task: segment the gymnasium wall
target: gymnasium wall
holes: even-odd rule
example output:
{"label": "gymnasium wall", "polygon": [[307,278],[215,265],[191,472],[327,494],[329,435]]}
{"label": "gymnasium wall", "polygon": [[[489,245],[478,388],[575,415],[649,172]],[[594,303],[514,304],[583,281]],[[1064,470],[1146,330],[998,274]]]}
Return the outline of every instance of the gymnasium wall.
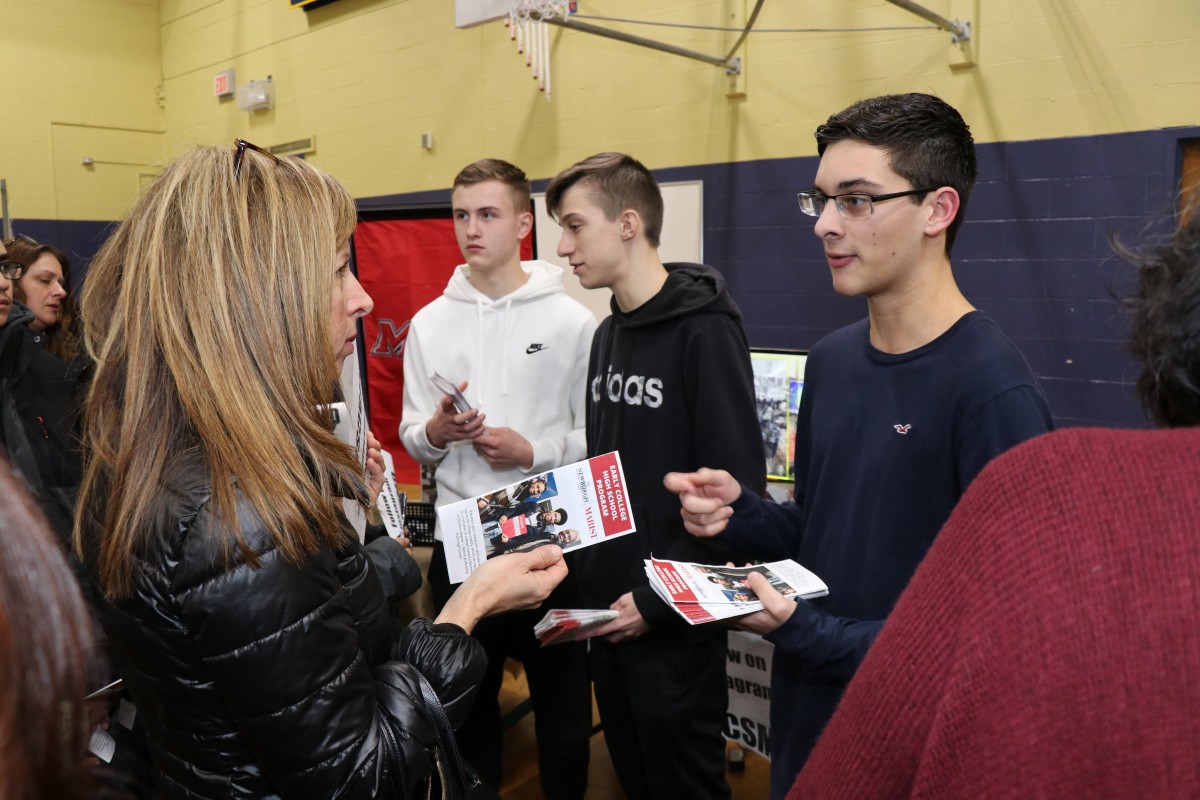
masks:
{"label": "gymnasium wall", "polygon": [[[153,173],[153,164],[195,142],[230,142],[239,135],[266,146],[314,135],[312,162],[340,177],[358,198],[442,198],[457,169],[484,154],[514,160],[543,183],[559,169],[595,151],[617,148],[633,152],[665,180],[705,180],[705,258],[726,271],[754,344],[806,347],[833,327],[863,315],[863,303],[834,296],[810,223],[797,210],[793,192],[810,185],[815,166],[812,131],[828,114],[863,96],[900,91],[933,91],[960,108],[980,141],[981,179],[955,254],[956,269],[969,299],[995,316],[1033,363],[1061,423],[1138,424],[1117,305],[1109,294],[1119,267],[1106,253],[1109,230],[1137,230],[1172,204],[1181,142],[1200,135],[1200,6],[1190,0],[924,0],[924,5],[951,18],[970,18],[975,36],[965,51],[918,18],[882,0],[768,0],[743,51],[745,73],[733,79],[713,66],[573,31],[551,29],[553,103],[545,103],[501,23],[455,30],[453,0],[339,0],[307,13],[282,0],[0,0],[31,32],[24,61],[0,50],[26,101],[29,125],[0,119],[0,152],[16,218],[62,230],[118,218],[132,195],[129,181],[110,183],[97,154],[106,146],[135,174]],[[730,27],[743,24],[753,0],[581,0],[583,14]],[[251,115],[212,95],[212,77],[235,67],[238,82],[273,76],[276,108]],[[736,33],[596,22],[696,50],[724,55]],[[896,28],[909,29],[774,33],[778,29]],[[79,166],[81,147],[98,160],[92,169]],[[429,132],[435,146],[423,150],[420,135]]]}
{"label": "gymnasium wall", "polygon": [[0,0],[0,16],[5,32],[0,61],[0,175],[6,182],[15,231],[64,246],[82,263],[96,250],[108,222],[121,215],[152,170],[147,166],[162,158],[161,57],[157,0]]}
{"label": "gymnasium wall", "polygon": [[[544,102],[501,22],[458,31],[454,26],[454,0],[340,0],[309,12],[288,8],[284,0],[161,0],[162,79],[165,102],[164,126],[169,150],[194,142],[228,141],[239,134],[264,146],[316,135],[318,147],[311,159],[346,182],[357,197],[446,188],[459,168],[484,152],[517,160],[532,176],[549,177],[581,156],[618,146],[634,152],[654,169],[812,155],[812,129],[830,113],[859,97],[895,91],[933,91],[962,110],[982,143],[1161,129],[1197,123],[1200,9],[1193,0],[928,0],[924,4],[947,15],[972,19],[974,67],[962,67],[963,52],[917,16],[881,0],[768,0],[743,51],[745,74],[733,80],[714,66],[566,29],[551,29],[553,101]],[[752,0],[581,0],[581,13],[668,23],[732,26],[743,24]],[[250,115],[211,95],[212,76],[233,66],[240,82],[272,75],[276,92],[275,109]],[[703,52],[723,55],[737,34],[596,22]],[[820,29],[898,27],[908,30],[802,33],[766,32],[786,28]],[[421,134],[433,134],[433,150],[421,148]]]}
{"label": "gymnasium wall", "polygon": [[[1119,297],[1128,296],[1134,286],[1132,269],[1111,254],[1111,235],[1133,244],[1170,213],[1175,201],[1180,143],[1200,139],[1200,127],[979,145],[980,174],[952,255],[956,277],[968,300],[994,317],[1022,351],[1041,383],[1058,424],[1141,425],[1142,417],[1131,389],[1139,368],[1126,349],[1126,325]],[[810,185],[818,164],[815,156],[659,171],[660,180],[703,179],[705,186],[705,259],[722,268],[746,317],[747,334],[754,346],[807,348],[829,331],[866,315],[865,300],[836,296],[811,219],[800,214],[795,198],[796,187]]]}

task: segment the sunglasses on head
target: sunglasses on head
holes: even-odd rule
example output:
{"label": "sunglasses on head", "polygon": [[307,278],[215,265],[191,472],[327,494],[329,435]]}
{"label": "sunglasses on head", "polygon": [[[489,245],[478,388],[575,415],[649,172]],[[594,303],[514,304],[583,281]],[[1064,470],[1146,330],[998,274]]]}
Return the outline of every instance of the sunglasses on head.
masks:
{"label": "sunglasses on head", "polygon": [[235,141],[234,170],[235,180],[240,177],[240,171],[246,150],[252,150],[270,158],[276,163],[280,162],[279,157],[265,149],[238,137]]}

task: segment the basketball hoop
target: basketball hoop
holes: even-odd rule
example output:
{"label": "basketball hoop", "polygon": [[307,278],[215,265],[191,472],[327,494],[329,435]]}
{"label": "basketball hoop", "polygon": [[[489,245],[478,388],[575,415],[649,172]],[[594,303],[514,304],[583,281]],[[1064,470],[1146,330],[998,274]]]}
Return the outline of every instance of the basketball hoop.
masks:
{"label": "basketball hoop", "polygon": [[567,20],[575,4],[566,0],[514,0],[512,9],[506,21],[510,37],[517,45],[518,52],[525,55],[526,66],[531,68],[533,78],[538,81],[538,87],[545,95],[547,102],[551,101],[550,56],[547,24],[545,20],[559,18]]}
{"label": "basketball hoop", "polygon": [[539,18],[559,17],[566,20],[571,12],[573,3],[563,0],[514,0],[512,14],[516,17],[522,19],[529,19],[532,14],[536,13]]}

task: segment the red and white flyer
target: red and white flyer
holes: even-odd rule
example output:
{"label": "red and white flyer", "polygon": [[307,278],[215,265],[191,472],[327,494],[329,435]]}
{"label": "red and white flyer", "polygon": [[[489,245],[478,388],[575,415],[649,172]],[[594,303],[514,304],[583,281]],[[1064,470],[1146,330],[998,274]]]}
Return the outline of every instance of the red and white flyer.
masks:
{"label": "red and white flyer", "polygon": [[795,561],[787,560],[742,567],[722,566],[652,559],[645,562],[649,583],[656,593],[691,624],[700,624],[743,615],[762,610],[763,606],[749,584],[748,577],[751,572],[761,573],[777,591],[793,599],[811,599],[828,595],[828,587],[819,577]]}
{"label": "red and white flyer", "polygon": [[614,610],[572,609],[551,609],[534,627],[534,632],[542,646],[578,640],[585,633],[617,617],[618,612]]}
{"label": "red and white flyer", "polygon": [[441,506],[436,510],[442,531],[450,582],[459,583],[487,559],[510,552],[521,552],[546,544],[557,544],[569,552],[636,531],[619,454],[613,452],[529,476],[521,482],[501,487],[473,498]]}

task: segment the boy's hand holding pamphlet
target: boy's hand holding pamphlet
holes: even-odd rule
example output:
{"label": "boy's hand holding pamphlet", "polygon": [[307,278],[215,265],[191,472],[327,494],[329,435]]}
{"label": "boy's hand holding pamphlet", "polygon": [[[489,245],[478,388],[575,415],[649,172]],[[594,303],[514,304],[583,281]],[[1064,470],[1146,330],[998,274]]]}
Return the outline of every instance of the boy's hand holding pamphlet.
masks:
{"label": "boy's hand holding pamphlet", "polygon": [[534,632],[542,646],[579,640],[583,634],[617,617],[618,612],[610,609],[598,610],[551,609],[534,627]]}
{"label": "boy's hand holding pamphlet", "polygon": [[613,452],[530,476],[521,482],[499,488],[476,497],[448,504],[437,509],[438,521],[442,532],[450,583],[460,583],[488,558],[511,552],[521,552],[546,544],[557,544],[565,550],[573,550],[633,532],[635,528],[619,456]]}
{"label": "boy's hand holding pamphlet", "polygon": [[439,374],[435,371],[430,377],[431,382],[440,390],[445,394],[451,398],[454,405],[459,414],[465,413],[471,409],[470,403],[454,383]]}
{"label": "boy's hand holding pamphlet", "polygon": [[751,572],[761,573],[779,593],[794,599],[811,599],[828,595],[828,588],[820,578],[794,561],[786,560],[744,567],[718,566],[650,559],[645,562],[650,584],[663,600],[692,625],[745,615],[763,609],[763,604],[749,587],[748,577]]}

